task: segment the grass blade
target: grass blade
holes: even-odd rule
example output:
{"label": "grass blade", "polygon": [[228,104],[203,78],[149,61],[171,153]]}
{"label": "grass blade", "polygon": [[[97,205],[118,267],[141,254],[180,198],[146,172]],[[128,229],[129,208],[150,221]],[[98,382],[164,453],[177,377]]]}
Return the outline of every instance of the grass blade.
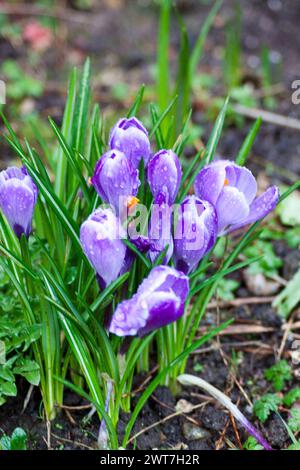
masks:
{"label": "grass blade", "polygon": [[172,146],[177,135],[180,131],[182,124],[186,116],[189,105],[190,93],[190,75],[186,72],[189,68],[189,43],[187,31],[184,23],[180,19],[180,46],[179,61],[177,77],[176,92],[178,96],[178,99],[176,103],[175,120],[175,126],[173,126],[173,134],[171,144]]}
{"label": "grass blade", "polygon": [[65,207],[59,199],[55,193],[53,189],[49,189],[40,175],[30,164],[26,158],[23,161],[28,171],[29,175],[33,178],[39,189],[48,203],[52,208],[57,217],[60,221],[65,230],[81,253],[82,251],[80,240],[78,235],[79,231],[79,228],[74,220],[70,216],[68,212]]}
{"label": "grass blade", "polygon": [[143,84],[140,89],[132,106],[128,112],[127,117],[128,118],[135,116],[136,116],[139,110],[143,99],[145,87],[145,85]]}
{"label": "grass blade", "polygon": [[77,160],[73,152],[67,143],[64,137],[59,129],[53,120],[50,117],[49,120],[50,124],[56,136],[65,156],[67,157],[68,161],[72,167],[75,174],[80,184],[83,193],[88,202],[90,202],[89,188],[88,187],[85,179],[82,173],[82,169]]}
{"label": "grass blade", "polygon": [[151,269],[151,265],[152,266],[150,261],[144,254],[140,252],[136,246],[128,240],[126,239],[122,239],[123,243],[131,249],[142,261],[147,268],[147,269]]}
{"label": "grass blade", "polygon": [[16,147],[18,147],[22,152],[22,147],[20,142],[17,136],[12,128],[5,115],[0,110],[0,115],[3,121],[5,126],[9,132],[10,136]]}
{"label": "grass blade", "polygon": [[2,252],[4,256],[5,256],[12,260],[16,265],[22,269],[30,276],[35,280],[37,280],[39,279],[37,275],[28,267],[25,263],[9,250],[6,248],[1,244],[0,245],[0,252]]}
{"label": "grass blade", "polygon": [[161,0],[161,8],[159,25],[158,42],[157,47],[158,53],[157,60],[158,68],[157,85],[157,89],[158,103],[160,111],[166,108],[168,102],[169,96],[169,40],[170,22],[171,0]]}
{"label": "grass blade", "polygon": [[212,162],[222,131],[226,114],[227,109],[229,101],[229,97],[227,97],[214,125],[212,132],[209,138],[204,156],[204,160],[207,164]]}
{"label": "grass blade", "polygon": [[98,298],[96,299],[90,307],[91,311],[94,312],[99,308],[101,304],[105,302],[108,297],[116,290],[124,284],[124,283],[128,278],[130,273],[126,272],[108,286],[107,286],[105,290],[99,294]]}
{"label": "grass blade", "polygon": [[258,256],[260,257],[255,257],[236,264],[228,268],[219,271],[214,275],[211,276],[207,279],[201,282],[199,286],[197,286],[193,289],[190,292],[189,297],[193,297],[196,294],[201,290],[210,285],[218,281],[227,275],[235,271],[246,267],[250,265],[255,262],[259,261],[263,256]]}
{"label": "grass blade", "polygon": [[74,127],[75,131],[74,142],[74,147],[79,153],[84,153],[84,145],[87,125],[90,94],[90,75],[91,71],[90,60],[88,57],[84,65],[82,76],[80,83],[79,91],[77,100],[76,105],[76,113],[74,117]]}
{"label": "grass blade", "polygon": [[[58,316],[71,348],[81,368],[86,380],[93,398],[104,408],[104,401],[102,395],[96,370],[88,348],[84,339],[76,326],[67,319],[61,312],[57,311]],[[46,276],[44,276],[45,285],[51,297],[54,301],[58,301],[56,295],[51,286]]]}
{"label": "grass blade", "polygon": [[202,27],[191,55],[190,62],[190,77],[192,78],[196,72],[197,66],[201,59],[205,42],[209,31],[218,12],[224,0],[217,0],[208,15]]}
{"label": "grass blade", "polygon": [[[75,106],[76,100],[76,94],[77,72],[76,68],[74,68],[71,74],[69,81],[68,93],[67,100],[64,112],[62,127],[61,132],[65,139],[68,144],[71,144],[72,134],[72,127],[74,119]],[[67,168],[67,161],[65,155],[61,146],[57,149],[55,161],[56,159],[57,170],[55,176],[55,191],[58,195],[60,199],[65,199],[66,182]]]}
{"label": "grass blade", "polygon": [[203,157],[204,153],[204,149],[200,149],[191,163],[189,167],[183,177],[183,183],[187,179],[190,174],[194,169],[198,160],[202,158],[197,168],[193,173],[193,174],[189,179],[188,183],[184,186],[182,191],[181,192],[178,196],[178,198],[179,202],[183,202],[182,201],[188,193],[194,182],[199,172],[204,165],[205,161]]}
{"label": "grass blade", "polygon": [[260,116],[254,123],[251,128],[244,141],[240,149],[236,158],[236,163],[242,167],[245,163],[257,134],[258,133],[262,123],[262,119]]}
{"label": "grass blade", "polygon": [[161,125],[164,121],[166,117],[169,113],[170,111],[173,107],[175,103],[178,98],[177,94],[167,106],[158,118],[154,104],[150,105],[150,107],[151,115],[153,110],[155,111],[154,116],[153,127],[150,132],[149,135],[150,140],[152,138],[154,134],[156,134],[159,129]]}

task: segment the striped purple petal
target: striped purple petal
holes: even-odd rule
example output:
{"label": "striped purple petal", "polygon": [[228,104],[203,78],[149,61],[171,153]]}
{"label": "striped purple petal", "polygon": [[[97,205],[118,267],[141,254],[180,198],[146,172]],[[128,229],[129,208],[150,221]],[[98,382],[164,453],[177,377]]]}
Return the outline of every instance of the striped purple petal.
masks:
{"label": "striped purple petal", "polygon": [[143,158],[146,166],[148,162],[150,154],[150,143],[147,130],[137,118],[133,117],[128,119],[124,118],[119,120],[117,124],[111,129],[109,144],[111,149],[116,149],[124,153],[131,163],[133,167],[137,169],[142,158]]}
{"label": "striped purple petal", "polygon": [[113,316],[109,331],[119,336],[143,336],[153,330],[164,326],[177,320],[184,312],[184,306],[189,290],[189,281],[187,276],[171,267],[165,266],[159,266],[151,270],[148,278],[144,279],[137,292],[131,299],[121,302],[118,306]]}
{"label": "striped purple petal", "polygon": [[11,227],[19,238],[20,238],[23,233],[27,238],[30,234],[32,229],[32,221],[34,209],[37,201],[38,191],[36,186],[24,167],[20,168],[12,167],[0,173],[0,206]]}

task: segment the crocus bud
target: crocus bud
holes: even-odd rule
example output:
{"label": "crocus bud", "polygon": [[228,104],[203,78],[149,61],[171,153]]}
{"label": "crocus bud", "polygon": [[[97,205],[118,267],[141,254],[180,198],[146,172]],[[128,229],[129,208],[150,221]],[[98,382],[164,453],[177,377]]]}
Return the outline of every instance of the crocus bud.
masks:
{"label": "crocus bud", "polygon": [[160,204],[165,202],[171,205],[173,204],[177,195],[182,176],[181,166],[177,155],[171,150],[161,150],[154,155],[153,155],[148,164],[148,180],[152,194],[156,203]]}
{"label": "crocus bud", "polygon": [[143,336],[153,330],[164,326],[177,320],[184,312],[184,306],[189,290],[189,280],[187,276],[173,268],[166,266],[159,266],[152,269],[148,277],[142,283],[138,289],[137,293],[130,299],[122,302],[118,305],[112,319],[109,331],[119,336]]}
{"label": "crocus bud", "polygon": [[11,167],[0,173],[0,206],[11,227],[20,239],[23,233],[27,238],[30,234],[32,229],[32,221],[34,209],[37,201],[38,192],[37,188],[32,179],[28,174],[25,167],[19,168],[15,167]]}
{"label": "crocus bud", "polygon": [[112,205],[118,214],[125,204],[129,206],[132,204],[133,199],[137,194],[140,181],[138,175],[138,170],[134,168],[129,159],[121,151],[115,150],[110,150],[102,156],[96,165],[93,177],[92,177],[91,181],[97,192],[100,196],[103,202],[107,202]]}
{"label": "crocus bud", "polygon": [[105,286],[117,279],[126,263],[126,247],[122,240],[126,234],[118,219],[110,208],[99,208],[91,214],[88,218],[82,225],[80,231],[80,239],[83,250],[96,272],[98,276]]}
{"label": "crocus bud", "polygon": [[218,219],[218,234],[224,234],[254,222],[264,217],[277,206],[279,198],[279,189],[275,186],[271,187],[256,199],[257,187],[257,182],[249,169],[241,167],[230,161],[217,161],[203,168],[198,175],[195,181],[195,192],[198,197],[208,201],[215,206]]}
{"label": "crocus bud", "polygon": [[212,247],[216,241],[217,231],[217,216],[214,208],[209,202],[201,200],[194,196],[188,196],[183,201],[178,211],[174,237],[174,252],[175,266],[186,274],[190,273],[196,269],[199,262],[203,257]]}
{"label": "crocus bud", "polygon": [[147,131],[140,121],[134,117],[128,119],[124,118],[118,121],[118,123],[111,129],[109,144],[111,149],[116,149],[122,151],[131,162],[134,167],[138,168],[141,160],[143,157],[146,167],[150,154],[150,144]]}

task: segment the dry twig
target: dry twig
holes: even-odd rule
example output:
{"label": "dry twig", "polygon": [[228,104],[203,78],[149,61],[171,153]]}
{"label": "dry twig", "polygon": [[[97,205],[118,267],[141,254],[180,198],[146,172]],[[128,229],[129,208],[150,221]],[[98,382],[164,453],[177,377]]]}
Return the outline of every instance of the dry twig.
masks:
{"label": "dry twig", "polygon": [[60,408],[65,410],[76,411],[84,410],[92,408],[92,406],[91,404],[88,404],[84,405],[75,406],[63,405],[59,405],[59,409]]}
{"label": "dry twig", "polygon": [[272,296],[267,296],[265,297],[250,297],[234,299],[233,300],[221,302],[215,301],[209,303],[208,306],[209,309],[213,309],[231,307],[238,307],[242,305],[262,304],[267,303],[272,303],[276,297]]}
{"label": "dry twig", "polygon": [[53,19],[69,22],[88,25],[94,23],[94,15],[89,16],[86,14],[80,13],[69,9],[63,8],[56,8],[51,10],[47,8],[40,7],[36,5],[24,4],[18,4],[2,3],[1,1],[1,13],[10,16],[25,16],[42,17],[55,18]]}
{"label": "dry twig", "polygon": [[95,449],[87,445],[75,440],[74,441],[70,439],[64,438],[60,436],[53,433],[50,434],[59,442],[65,442],[79,446],[85,448],[89,450],[95,450]]}
{"label": "dry twig", "polygon": [[236,424],[235,420],[232,414],[230,413],[229,415],[234,431],[240,450],[243,450],[243,447],[239,434]]}
{"label": "dry twig", "polygon": [[300,130],[300,120],[286,116],[267,111],[262,109],[252,108],[247,107],[239,104],[234,104],[232,107],[236,113],[251,119],[256,119],[261,117],[263,121],[272,124],[283,127],[292,128],[290,129]]}

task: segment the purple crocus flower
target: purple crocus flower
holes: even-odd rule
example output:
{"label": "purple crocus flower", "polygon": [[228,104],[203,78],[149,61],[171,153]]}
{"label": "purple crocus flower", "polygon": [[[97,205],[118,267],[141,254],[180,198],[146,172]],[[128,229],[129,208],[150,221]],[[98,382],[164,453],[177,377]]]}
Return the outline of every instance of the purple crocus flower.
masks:
{"label": "purple crocus flower", "polygon": [[165,202],[171,205],[173,204],[177,195],[182,176],[182,169],[177,155],[171,150],[161,150],[154,155],[153,155],[148,164],[148,180],[155,202],[159,204]]}
{"label": "purple crocus flower", "polygon": [[136,335],[143,336],[153,330],[164,326],[175,321],[184,314],[184,306],[189,290],[189,280],[187,276],[173,268],[166,266],[159,266],[152,269],[148,277],[142,283],[138,289],[137,293],[130,299],[122,302],[118,305],[112,319],[109,331],[119,336],[132,336]]}
{"label": "purple crocus flower", "polygon": [[123,208],[131,204],[132,200],[137,194],[140,183],[138,175],[138,170],[134,168],[129,159],[121,151],[115,150],[110,150],[102,156],[96,165],[93,177],[90,180],[103,201],[112,205],[118,214],[122,211]]}
{"label": "purple crocus flower", "polygon": [[149,241],[150,243],[148,255],[153,264],[162,251],[164,251],[168,245],[168,248],[166,254],[163,260],[163,264],[167,264],[171,258],[173,253],[174,247],[173,239],[171,231],[171,227],[172,209],[167,203],[163,203],[161,204],[153,204],[152,208],[151,215],[149,230]]}
{"label": "purple crocus flower", "polygon": [[215,206],[218,218],[218,234],[224,234],[232,231],[254,222],[264,217],[277,206],[279,195],[279,191],[277,187],[273,186],[266,190],[263,194],[256,198],[257,188],[257,183],[251,171],[230,161],[217,161],[203,168],[198,175],[195,181],[195,192],[198,197],[209,202]]}
{"label": "purple crocus flower", "polygon": [[19,168],[15,167],[11,167],[0,173],[0,206],[5,216],[18,238],[21,238],[23,233],[27,238],[30,234],[32,229],[32,221],[34,209],[37,201],[38,190],[31,177],[29,176],[25,167]]}
{"label": "purple crocus flower", "polygon": [[217,217],[215,209],[208,201],[204,201],[194,196],[188,196],[183,201],[179,209],[174,234],[174,252],[175,266],[186,274],[190,273],[196,269],[200,260],[207,254],[214,244],[217,236]]}
{"label": "purple crocus flower", "polygon": [[109,144],[111,149],[117,149],[123,152],[135,168],[139,167],[140,160],[143,158],[146,166],[150,155],[150,144],[147,131],[140,121],[134,117],[128,119],[124,118],[118,121],[116,125],[111,129]]}
{"label": "purple crocus flower", "polygon": [[122,241],[126,234],[118,219],[110,208],[99,208],[91,214],[88,218],[82,225],[80,231],[80,239],[83,250],[97,274],[100,281],[102,281],[102,285],[108,285],[118,277],[123,270],[127,263],[127,249],[125,245]]}

